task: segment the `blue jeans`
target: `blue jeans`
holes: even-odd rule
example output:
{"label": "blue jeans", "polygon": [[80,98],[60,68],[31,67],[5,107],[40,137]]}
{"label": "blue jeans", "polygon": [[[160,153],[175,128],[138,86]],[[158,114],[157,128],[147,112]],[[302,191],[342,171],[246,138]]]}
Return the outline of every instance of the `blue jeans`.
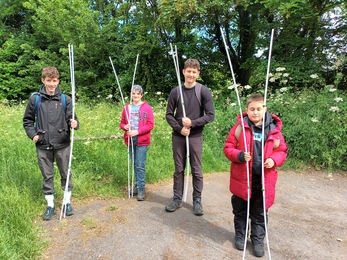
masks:
{"label": "blue jeans", "polygon": [[[139,189],[141,189],[145,187],[146,179],[146,168],[145,170],[146,164],[146,158],[148,147],[149,146],[138,146],[138,139],[135,135],[135,137],[132,137],[132,144],[130,141],[129,151],[129,155],[132,160],[133,156],[132,152],[134,152],[134,169],[136,180],[136,184]],[[133,150],[131,146],[131,145],[133,145]]]}

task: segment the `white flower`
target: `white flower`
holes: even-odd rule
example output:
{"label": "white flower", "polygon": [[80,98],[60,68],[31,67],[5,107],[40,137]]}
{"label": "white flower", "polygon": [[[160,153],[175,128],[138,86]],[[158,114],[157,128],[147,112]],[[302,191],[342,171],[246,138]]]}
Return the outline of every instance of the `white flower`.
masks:
{"label": "white flower", "polygon": [[333,106],[328,110],[335,112],[339,111],[339,108],[337,106]]}
{"label": "white flower", "polygon": [[275,82],[276,78],[273,77],[268,80],[271,82]]}
{"label": "white flower", "polygon": [[283,77],[289,77],[289,73],[285,73],[284,72]]}
{"label": "white flower", "polygon": [[320,77],[316,74],[313,74],[309,76],[314,79],[316,79]]}
{"label": "white flower", "polygon": [[277,72],[281,71],[285,71],[287,69],[283,67],[279,67],[277,68],[276,69]]}
{"label": "white flower", "polygon": [[110,94],[106,97],[106,99],[110,99],[114,96],[111,94]]}
{"label": "white flower", "polygon": [[236,103],[231,103],[230,106],[236,106]]}
{"label": "white flower", "polygon": [[282,93],[288,90],[287,89],[286,87],[282,87],[281,89],[280,87],[280,92],[282,92]]}
{"label": "white flower", "polygon": [[162,94],[159,90],[157,93],[156,91],[156,95],[161,95]]}
{"label": "white flower", "polygon": [[246,89],[251,89],[251,86],[247,85],[243,87]]}
{"label": "white flower", "polygon": [[100,95],[97,95],[97,98],[100,98]]}
{"label": "white flower", "polygon": [[[281,80],[281,82],[279,83],[285,84],[289,81],[287,80]],[[285,88],[285,90],[286,90],[286,89]],[[282,92],[283,92],[283,91],[282,90]]]}
{"label": "white flower", "polygon": [[337,102],[342,102],[343,100],[343,98],[337,97],[333,100]]}
{"label": "white flower", "polygon": [[312,118],[311,121],[315,123],[318,122],[319,122],[319,120],[315,118]]}
{"label": "white flower", "polygon": [[337,90],[336,88],[331,88],[330,87],[329,92],[333,92]]}

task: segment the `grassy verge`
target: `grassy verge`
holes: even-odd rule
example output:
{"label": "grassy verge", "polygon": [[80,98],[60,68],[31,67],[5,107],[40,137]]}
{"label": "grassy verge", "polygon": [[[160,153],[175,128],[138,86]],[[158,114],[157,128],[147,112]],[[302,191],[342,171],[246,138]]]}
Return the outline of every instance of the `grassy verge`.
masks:
{"label": "grassy verge", "polygon": [[[42,240],[42,231],[34,222],[40,219],[46,205],[41,189],[42,177],[37,165],[35,146],[32,141],[28,139],[22,126],[22,118],[26,104],[8,104],[0,104],[0,119],[2,123],[0,130],[0,209],[0,242],[0,259],[38,259],[47,243]],[[298,168],[308,164],[322,170],[347,169],[347,143],[344,137],[347,126],[344,115],[347,108],[345,104],[346,94],[327,88],[320,92],[305,90],[296,94],[293,89],[283,89],[269,95],[268,110],[280,116],[283,121],[283,132],[289,147],[289,156],[285,168]],[[75,134],[72,168],[74,186],[73,199],[81,199],[95,196],[108,198],[126,196],[127,177],[128,167],[127,150],[122,138],[123,132],[118,128],[122,106],[111,102],[83,104],[79,103],[75,106],[82,127]],[[216,120],[204,130],[203,173],[224,172],[229,170],[229,162],[224,158],[223,145],[230,128],[235,122],[239,110],[232,93],[228,96],[214,94],[216,109]],[[171,130],[165,120],[165,102],[157,102],[153,99],[150,104],[154,105],[155,119],[152,142],[148,152],[147,167],[147,182],[151,183],[171,179],[174,170],[171,147]],[[56,188],[56,203],[61,204],[63,193],[59,188],[59,174],[56,174],[55,182]],[[243,105],[247,97],[242,97]]]}

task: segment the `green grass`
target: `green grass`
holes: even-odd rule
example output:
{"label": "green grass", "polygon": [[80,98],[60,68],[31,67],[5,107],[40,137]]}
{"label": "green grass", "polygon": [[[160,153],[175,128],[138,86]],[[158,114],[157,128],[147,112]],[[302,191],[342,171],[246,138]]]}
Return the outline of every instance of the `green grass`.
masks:
{"label": "green grass", "polygon": [[[2,103],[0,107],[0,119],[2,123],[0,130],[0,220],[0,259],[39,259],[47,244],[42,235],[44,231],[34,221],[40,221],[47,204],[41,191],[42,177],[38,167],[34,143],[28,139],[22,126],[22,118],[26,104],[14,104]],[[320,92],[307,90],[296,93],[292,89],[270,93],[267,106],[270,112],[280,115],[283,121],[283,133],[289,146],[289,156],[284,168],[303,169],[308,166],[329,171],[347,169],[347,142],[344,137],[347,127],[345,117],[347,96],[343,93],[326,89]],[[90,104],[77,103],[76,110],[81,124],[80,129],[75,132],[72,166],[73,182],[75,186],[73,193],[73,201],[95,196],[107,198],[126,197],[128,165],[127,149],[123,141],[123,131],[119,129],[119,124],[122,106],[111,102],[97,103]],[[214,122],[206,126],[204,133],[203,160],[203,173],[225,172],[229,170],[229,163],[223,153],[223,145],[231,126],[236,123],[236,117],[239,112],[239,107],[233,105],[235,98],[230,93],[230,97],[214,96],[216,107],[216,118]],[[147,165],[147,183],[153,183],[172,178],[174,167],[171,146],[171,130],[165,120],[165,102],[149,102],[154,105],[155,127],[152,133],[152,143],[148,150]],[[64,193],[60,188],[58,171],[56,167],[55,190],[56,203],[60,206]],[[331,107],[339,106],[339,111],[332,111]],[[244,104],[247,97],[240,98]],[[337,96],[345,101],[336,101]],[[90,224],[87,218],[84,224]]]}

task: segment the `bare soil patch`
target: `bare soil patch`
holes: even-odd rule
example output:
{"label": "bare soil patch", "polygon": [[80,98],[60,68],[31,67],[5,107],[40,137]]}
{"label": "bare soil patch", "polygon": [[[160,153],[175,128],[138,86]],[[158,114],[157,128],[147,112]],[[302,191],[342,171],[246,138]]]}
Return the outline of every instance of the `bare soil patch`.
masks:
{"label": "bare soil patch", "polygon": [[[57,213],[51,221],[41,222],[46,232],[45,236],[50,243],[42,259],[161,259],[169,260],[190,259],[242,259],[242,252],[234,248],[233,214],[230,202],[229,173],[204,175],[203,203],[205,214],[199,218],[193,214],[191,196],[187,200],[183,207],[170,214],[164,211],[172,196],[172,181],[154,185],[147,185],[146,201],[138,202],[135,198],[115,200],[103,200],[97,199],[85,201],[79,204],[74,204],[75,214],[60,221]],[[334,174],[330,176],[322,172],[312,172],[298,173],[291,171],[280,171],[278,180],[275,204],[269,211],[268,233],[271,258],[283,260],[303,259],[322,260],[330,259],[343,260],[347,258],[347,176],[342,174]],[[252,247],[249,239],[245,259],[260,259],[252,256]],[[264,259],[270,258],[266,242]],[[190,184],[189,195],[192,193]]]}

